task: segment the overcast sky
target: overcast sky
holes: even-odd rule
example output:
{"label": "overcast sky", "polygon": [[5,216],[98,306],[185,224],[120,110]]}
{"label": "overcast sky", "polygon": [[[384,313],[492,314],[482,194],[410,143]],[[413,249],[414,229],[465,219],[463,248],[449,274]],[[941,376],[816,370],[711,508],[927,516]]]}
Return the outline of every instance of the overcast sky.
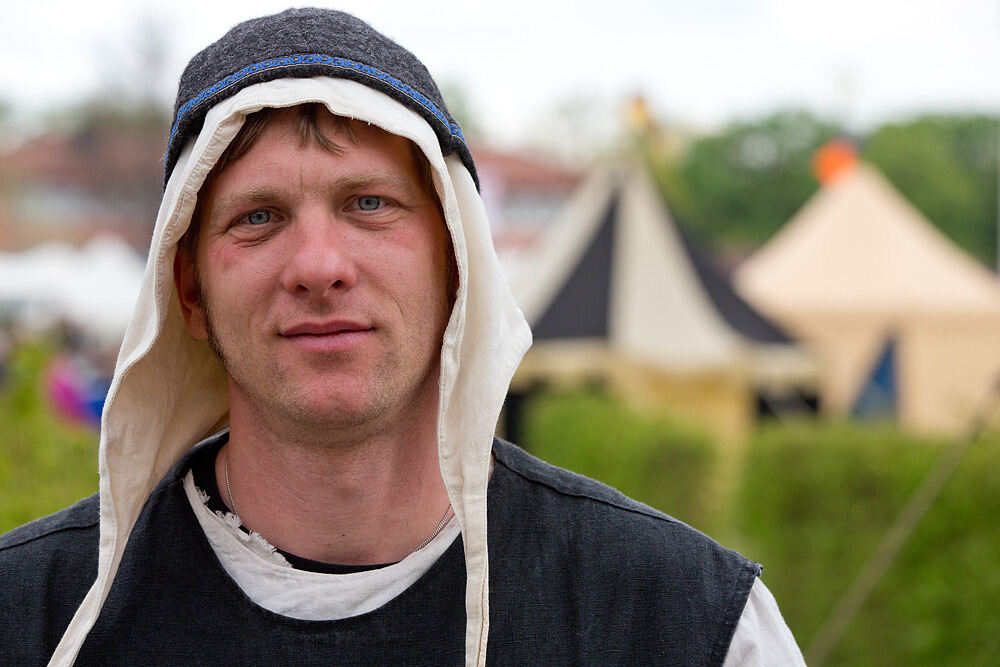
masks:
{"label": "overcast sky", "polygon": [[[335,5],[360,16],[417,54],[441,83],[462,87],[480,128],[500,142],[514,143],[543,129],[558,104],[586,106],[616,122],[621,101],[641,92],[658,116],[704,128],[782,107],[801,106],[857,127],[927,111],[973,110],[1000,113],[1000,0],[623,0],[581,1],[507,0],[490,3],[450,0],[350,0]],[[0,47],[0,96],[20,117],[105,89],[109,85],[147,87],[166,100],[187,59],[239,20],[284,9],[288,2],[191,0],[94,0],[88,2],[1,2]],[[158,39],[168,46],[161,77],[150,77],[137,66],[137,51]],[[152,26],[155,40],[138,28],[144,24]]]}

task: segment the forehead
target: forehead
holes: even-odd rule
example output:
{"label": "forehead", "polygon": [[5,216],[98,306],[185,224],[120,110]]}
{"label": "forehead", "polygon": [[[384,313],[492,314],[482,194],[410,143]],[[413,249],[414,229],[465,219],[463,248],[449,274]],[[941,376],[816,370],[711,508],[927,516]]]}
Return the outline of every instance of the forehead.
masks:
{"label": "forehead", "polygon": [[277,159],[291,152],[317,148],[337,156],[347,156],[359,153],[376,154],[389,161],[397,162],[400,168],[406,169],[415,165],[416,147],[409,140],[392,134],[372,124],[353,119],[332,115],[323,105],[311,104],[281,109],[268,109],[251,116],[224,156],[221,166],[222,170],[253,152],[262,144],[266,144],[268,152]]}

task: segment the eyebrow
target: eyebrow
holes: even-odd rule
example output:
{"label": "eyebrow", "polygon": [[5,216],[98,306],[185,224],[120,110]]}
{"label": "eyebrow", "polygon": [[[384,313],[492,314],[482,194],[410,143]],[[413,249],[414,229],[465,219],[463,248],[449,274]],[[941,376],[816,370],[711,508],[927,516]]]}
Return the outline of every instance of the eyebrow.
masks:
{"label": "eyebrow", "polygon": [[[370,188],[388,188],[403,192],[406,196],[413,196],[420,191],[419,184],[414,183],[412,179],[390,171],[382,170],[377,170],[369,174],[345,177],[336,181],[332,184],[331,189],[340,190],[364,190]],[[217,211],[227,211],[233,208],[240,208],[250,204],[262,203],[283,197],[282,189],[268,186],[250,186],[227,195],[213,202],[209,210],[209,219],[212,219]]]}
{"label": "eyebrow", "polygon": [[384,170],[377,170],[368,175],[345,178],[337,181],[337,187],[354,190],[376,187],[386,187],[404,191],[406,193],[413,193],[416,189],[413,180],[400,174]]}
{"label": "eyebrow", "polygon": [[273,200],[280,196],[280,191],[274,188],[266,187],[251,187],[243,189],[216,200],[212,202],[209,211],[209,220],[213,219],[218,211],[227,211],[233,208],[237,208],[245,206],[249,204],[260,203]]}

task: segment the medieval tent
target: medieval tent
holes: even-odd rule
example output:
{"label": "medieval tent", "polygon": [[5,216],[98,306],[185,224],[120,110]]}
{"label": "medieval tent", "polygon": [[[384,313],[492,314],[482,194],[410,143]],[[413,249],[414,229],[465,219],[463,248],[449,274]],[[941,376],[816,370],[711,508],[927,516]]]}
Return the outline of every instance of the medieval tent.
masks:
{"label": "medieval tent", "polygon": [[759,400],[766,398],[773,405],[814,391],[815,367],[812,358],[778,328],[747,305],[680,232],[642,168],[597,171],[583,183],[547,231],[536,252],[511,279],[514,293],[533,328],[535,343],[517,373],[511,389],[524,392],[534,385],[598,384],[645,405],[669,412],[701,425],[725,441],[740,441],[757,413]]}
{"label": "medieval tent", "polygon": [[981,403],[1000,379],[1000,284],[994,275],[955,246],[894,189],[884,176],[871,166],[856,163],[839,171],[768,244],[745,262],[735,274],[735,285],[745,298],[816,349],[820,364],[820,403],[829,414],[845,416],[871,403],[867,394],[877,385],[890,401],[881,404],[892,408],[899,425],[924,432],[957,433],[967,426]]}

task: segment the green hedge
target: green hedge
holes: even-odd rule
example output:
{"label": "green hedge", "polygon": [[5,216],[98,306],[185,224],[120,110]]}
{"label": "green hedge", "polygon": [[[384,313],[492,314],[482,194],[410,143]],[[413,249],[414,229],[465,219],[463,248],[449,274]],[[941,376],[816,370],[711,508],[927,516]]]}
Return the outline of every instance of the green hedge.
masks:
{"label": "green hedge", "polygon": [[14,527],[58,510],[96,491],[98,486],[97,463],[98,436],[94,430],[66,422],[53,413],[43,394],[43,373],[50,351],[43,345],[19,346],[7,361],[6,378],[0,390],[0,534]]}
{"label": "green hedge", "polygon": [[[739,501],[735,506],[751,557],[766,564],[764,578],[780,603],[786,619],[804,651],[911,495],[948,445],[945,441],[913,437],[885,428],[810,423],[760,429],[750,447]],[[827,660],[827,665],[995,665],[1000,633],[1000,526],[1000,433],[974,442],[963,461]]]}
{"label": "green hedge", "polygon": [[710,486],[714,469],[715,449],[706,434],[666,419],[637,412],[598,392],[537,393],[526,405],[520,445],[546,461],[599,480],[617,488],[626,494],[703,530],[708,530],[711,519]]}

